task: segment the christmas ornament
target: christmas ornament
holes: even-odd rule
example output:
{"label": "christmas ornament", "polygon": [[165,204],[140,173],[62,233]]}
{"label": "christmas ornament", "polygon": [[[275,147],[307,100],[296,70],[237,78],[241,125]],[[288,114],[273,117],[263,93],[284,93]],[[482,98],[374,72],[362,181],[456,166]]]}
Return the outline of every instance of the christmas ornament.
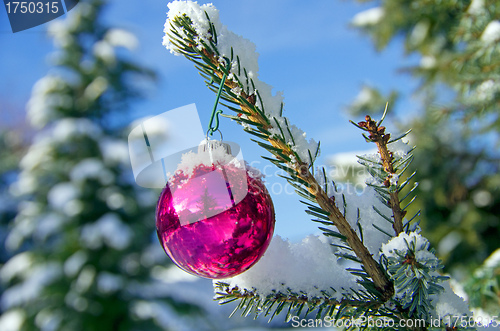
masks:
{"label": "christmas ornament", "polygon": [[246,166],[245,162],[234,157],[228,144],[217,141],[206,141],[199,146],[198,153],[189,153],[183,156],[182,161],[174,175],[169,178],[168,183],[161,193],[156,209],[156,224],[158,237],[165,251],[175,264],[187,272],[198,276],[215,279],[232,277],[248,269],[259,260],[269,245],[274,229],[274,209],[272,201],[259,175]]}

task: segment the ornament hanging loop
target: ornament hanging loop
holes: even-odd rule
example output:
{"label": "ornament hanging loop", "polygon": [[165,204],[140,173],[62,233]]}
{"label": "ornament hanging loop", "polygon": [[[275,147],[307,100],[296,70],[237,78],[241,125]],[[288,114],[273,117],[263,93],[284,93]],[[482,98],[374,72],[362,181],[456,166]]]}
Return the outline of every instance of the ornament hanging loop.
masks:
{"label": "ornament hanging loop", "polygon": [[[213,131],[212,134],[213,136],[213,132],[214,132],[218,131],[220,135],[220,141],[221,141],[225,140],[223,139],[223,135],[220,129],[217,129]],[[206,137],[205,141],[206,139],[206,141],[210,140],[209,137],[209,132],[207,132]]]}
{"label": "ornament hanging loop", "polygon": [[[212,136],[215,131],[219,131],[220,133],[219,126],[219,116],[223,111],[217,108],[222,91],[224,87],[227,76],[231,67],[231,61],[227,58],[223,58],[227,64],[226,68],[223,72],[223,77],[222,77],[214,105],[209,123],[209,128],[207,132],[207,136]],[[210,83],[211,85],[213,82],[213,78]],[[222,132],[221,134],[221,140],[222,138]]]}

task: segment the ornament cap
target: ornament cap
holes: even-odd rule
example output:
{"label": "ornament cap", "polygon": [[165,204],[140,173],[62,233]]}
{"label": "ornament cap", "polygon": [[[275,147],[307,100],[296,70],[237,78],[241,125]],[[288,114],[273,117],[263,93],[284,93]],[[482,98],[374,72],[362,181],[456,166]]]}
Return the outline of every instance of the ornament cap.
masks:
{"label": "ornament cap", "polygon": [[228,155],[232,155],[234,156],[232,153],[231,146],[228,144],[222,141],[206,139],[202,141],[198,147],[198,153],[204,153],[213,151],[222,147],[226,152]]}

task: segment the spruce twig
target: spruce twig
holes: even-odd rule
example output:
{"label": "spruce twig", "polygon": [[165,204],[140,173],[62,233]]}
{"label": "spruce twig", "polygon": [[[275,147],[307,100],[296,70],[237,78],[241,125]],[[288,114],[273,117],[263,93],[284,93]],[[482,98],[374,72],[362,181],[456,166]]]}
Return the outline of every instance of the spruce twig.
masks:
{"label": "spruce twig", "polygon": [[[390,134],[385,132],[385,127],[381,126],[383,118],[378,123],[371,119],[371,117],[367,115],[364,121],[357,123],[358,127],[369,133],[368,140],[375,143],[382,161],[383,169],[387,174],[383,184],[386,188],[393,186],[399,186],[391,183],[392,179],[396,176],[398,176],[396,170],[394,169],[393,162],[394,161],[392,152],[388,148],[388,144],[390,140]],[[406,213],[400,206],[400,200],[398,194],[398,190],[389,190],[389,197],[388,204],[392,210],[394,219],[393,226],[396,236],[403,232],[403,220]],[[387,105],[383,116],[384,118],[387,111]]]}
{"label": "spruce twig", "polygon": [[332,297],[329,293],[323,291],[321,296],[308,297],[305,293],[296,293],[290,290],[286,293],[276,292],[264,297],[252,291],[235,287],[231,288],[228,284],[220,281],[215,284],[216,292],[215,300],[219,301],[220,304],[225,304],[240,300],[241,303],[235,308],[231,315],[233,315],[238,310],[242,310],[242,316],[247,316],[253,313],[257,318],[261,313],[265,316],[270,315],[269,322],[282,311],[287,311],[285,319],[288,323],[293,316],[298,316],[306,307],[305,317],[311,312],[319,308],[316,318],[323,318],[327,316],[337,319],[353,316],[361,312],[365,314],[372,313],[376,313],[384,305],[383,301],[377,300],[372,296],[366,293],[358,292],[344,296],[340,301]]}

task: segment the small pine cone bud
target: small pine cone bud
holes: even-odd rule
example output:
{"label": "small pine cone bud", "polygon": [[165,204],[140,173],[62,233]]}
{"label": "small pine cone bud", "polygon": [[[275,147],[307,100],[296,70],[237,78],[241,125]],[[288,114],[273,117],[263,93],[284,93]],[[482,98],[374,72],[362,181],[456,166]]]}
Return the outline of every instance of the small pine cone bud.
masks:
{"label": "small pine cone bud", "polygon": [[387,143],[388,142],[390,138],[390,134],[387,134],[383,136],[384,142]]}
{"label": "small pine cone bud", "polygon": [[363,127],[363,128],[367,126],[367,123],[362,121],[357,123],[359,125],[357,126]]}
{"label": "small pine cone bud", "polygon": [[389,179],[385,179],[383,183],[384,186],[386,187],[390,187],[390,183]]}
{"label": "small pine cone bud", "polygon": [[307,163],[301,163],[298,169],[298,173],[302,176],[306,176],[308,173],[308,169],[309,167]]}
{"label": "small pine cone bud", "polygon": [[384,126],[380,126],[377,130],[379,133],[383,133],[385,131],[385,127]]}
{"label": "small pine cone bud", "polygon": [[365,116],[365,121],[370,122],[371,121],[371,117],[368,115]]}
{"label": "small pine cone bud", "polygon": [[252,94],[250,95],[245,99],[251,104],[254,105],[256,104],[256,98],[255,94]]}

